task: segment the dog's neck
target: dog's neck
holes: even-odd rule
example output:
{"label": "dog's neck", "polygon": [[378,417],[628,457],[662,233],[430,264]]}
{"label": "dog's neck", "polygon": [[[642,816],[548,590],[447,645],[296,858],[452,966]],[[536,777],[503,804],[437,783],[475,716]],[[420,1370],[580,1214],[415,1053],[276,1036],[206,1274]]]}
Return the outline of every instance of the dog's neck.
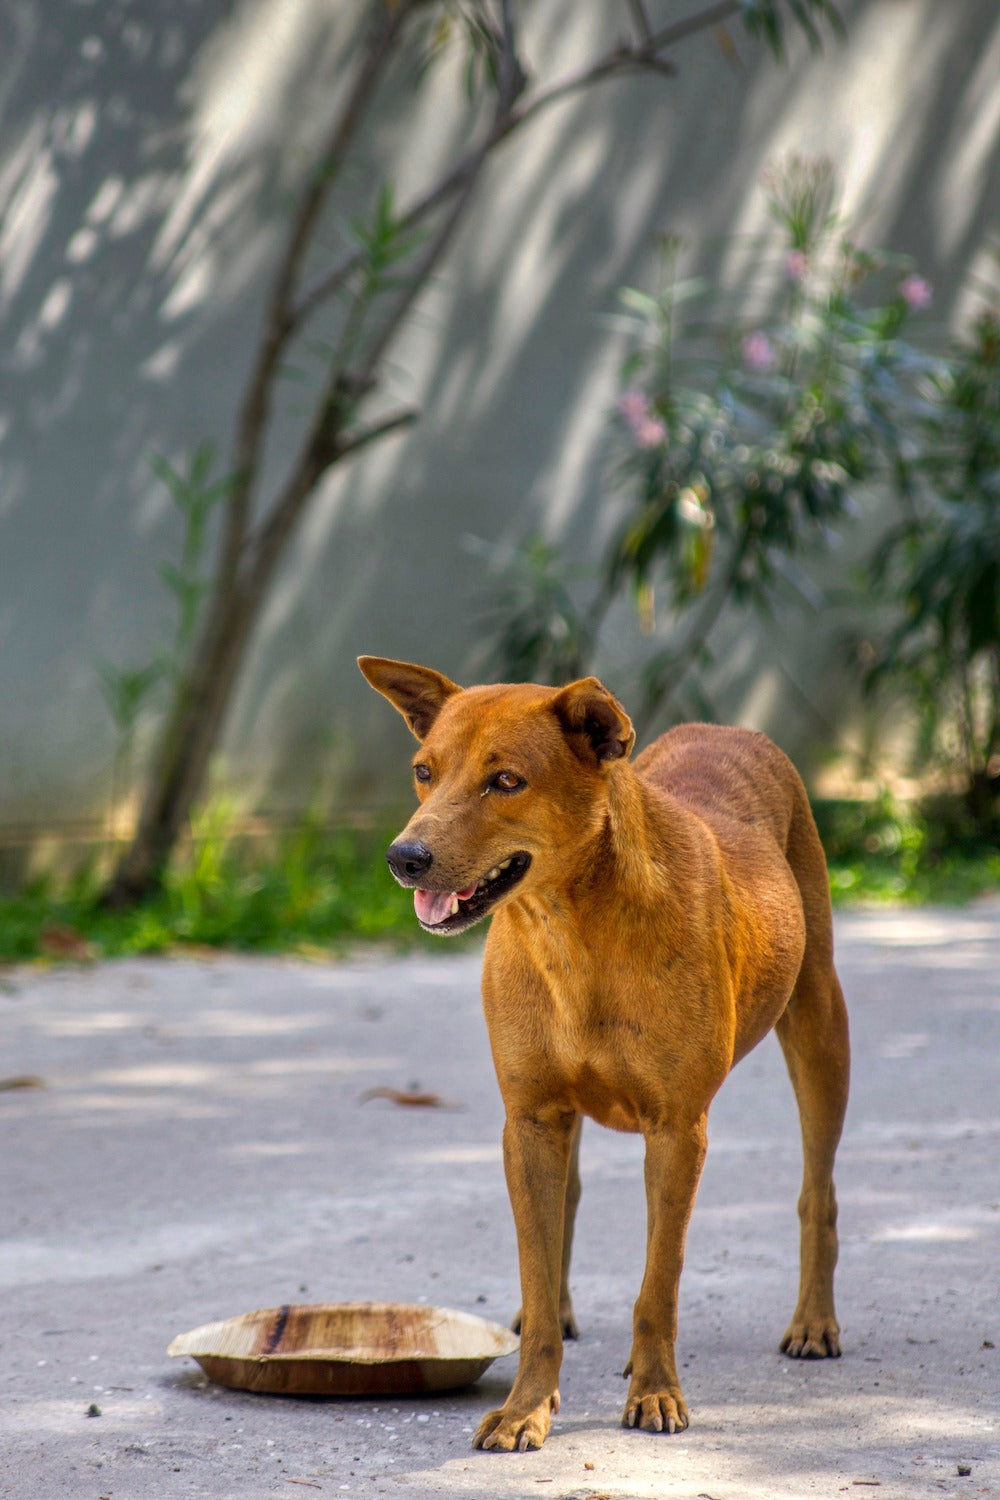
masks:
{"label": "dog's neck", "polygon": [[[683,807],[672,807],[667,830],[676,826],[676,841],[670,831],[664,842],[664,801],[674,801],[648,784],[623,760],[607,770],[607,797],[590,829],[575,846],[569,860],[575,874],[564,883],[535,886],[500,909],[495,920],[502,926],[527,923],[533,950],[549,949],[559,958],[549,972],[559,977],[568,955],[573,954],[578,980],[601,952],[607,961],[617,962],[623,942],[627,947],[639,932],[654,924],[662,944],[671,949],[681,944],[689,916],[685,910],[683,878],[678,886],[673,865],[675,852],[683,868],[692,833]],[[606,920],[609,888],[615,891],[616,920],[610,926]]]}
{"label": "dog's neck", "polygon": [[602,856],[612,867],[608,872],[633,900],[641,900],[649,884],[653,852],[650,847],[650,822],[646,789],[628,761],[621,761],[609,769],[607,810],[602,838]]}
{"label": "dog's neck", "polygon": [[665,792],[653,786],[637,774],[630,763],[622,760],[609,769],[607,799],[601,829],[594,841],[589,867],[594,875],[594,887],[605,887],[610,881],[622,895],[622,908],[636,912],[655,909],[661,921],[675,898],[677,871],[690,861],[695,834],[690,813]]}

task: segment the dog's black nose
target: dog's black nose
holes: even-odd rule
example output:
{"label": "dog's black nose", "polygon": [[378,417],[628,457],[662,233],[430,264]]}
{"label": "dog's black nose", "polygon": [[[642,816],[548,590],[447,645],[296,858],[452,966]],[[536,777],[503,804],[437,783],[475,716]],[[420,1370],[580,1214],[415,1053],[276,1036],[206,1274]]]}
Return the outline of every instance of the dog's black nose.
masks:
{"label": "dog's black nose", "polygon": [[405,884],[414,884],[430,867],[433,861],[433,854],[425,844],[417,841],[397,841],[389,847],[386,858],[392,872],[398,881]]}

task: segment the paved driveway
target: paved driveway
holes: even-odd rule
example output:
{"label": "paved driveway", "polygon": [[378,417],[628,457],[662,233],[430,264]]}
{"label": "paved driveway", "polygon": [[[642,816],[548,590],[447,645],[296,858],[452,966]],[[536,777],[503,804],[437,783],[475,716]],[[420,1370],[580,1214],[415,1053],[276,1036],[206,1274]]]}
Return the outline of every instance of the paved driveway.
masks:
{"label": "paved driveway", "polygon": [[[0,1090],[0,1347],[0,1495],[26,1500],[168,1500],[189,1494],[231,1500],[273,1496],[712,1497],[717,1500],[877,1494],[883,1500],[1000,1494],[1000,906],[989,902],[963,912],[857,913],[838,919],[839,964],[852,1016],[855,1062],[852,1102],[839,1168],[842,1238],[838,1301],[846,1352],[842,1361],[794,1364],[775,1351],[795,1298],[799,1149],[792,1097],[772,1038],[740,1066],[713,1108],[709,1158],[690,1235],[682,1292],[680,1352],[693,1426],[673,1439],[620,1429],[632,1302],[641,1276],[644,1229],[639,1142],[589,1127],[573,1289],[584,1336],[566,1349],[562,1412],[543,1451],[510,1457],[471,1452],[468,1440],[481,1410],[503,1398],[513,1362],[497,1362],[472,1392],[414,1401],[326,1402],[249,1396],[209,1385],[196,1366],[164,1357],[171,1336],[206,1320],[294,1300],[424,1299],[506,1320],[518,1302],[514,1241],[499,1157],[501,1111],[478,1005],[478,958],[451,954],[333,964],[220,957],[9,971],[0,978],[0,1078],[35,1077],[44,1085]],[[359,1096],[379,1085],[430,1090],[461,1108],[417,1110]]]}

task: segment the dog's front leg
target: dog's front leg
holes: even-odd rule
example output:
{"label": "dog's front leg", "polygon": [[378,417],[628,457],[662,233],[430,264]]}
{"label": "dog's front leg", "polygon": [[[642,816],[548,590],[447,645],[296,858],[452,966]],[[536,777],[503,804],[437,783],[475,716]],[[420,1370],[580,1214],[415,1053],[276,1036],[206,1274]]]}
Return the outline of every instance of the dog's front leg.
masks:
{"label": "dog's front leg", "polygon": [[679,1279],[682,1267],[685,1237],[706,1152],[706,1117],[686,1125],[658,1126],[646,1132],[645,1178],[648,1222],[646,1271],[634,1311],[634,1335],[631,1358],[625,1372],[632,1376],[622,1425],[672,1433],[687,1427],[689,1418],[676,1369],[675,1352]]}
{"label": "dog's front leg", "polygon": [[[564,1339],[577,1339],[580,1335],[573,1308],[569,1282],[575,1221],[581,1193],[579,1162],[582,1116],[578,1115],[573,1129],[564,1205],[563,1243],[560,1282],[560,1325]],[[514,1332],[521,1333],[522,1316],[520,1308],[510,1324]]]}
{"label": "dog's front leg", "polygon": [[472,1446],[505,1451],[539,1448],[547,1436],[553,1414],[559,1410],[558,1379],[562,1355],[562,1330],[560,1320],[560,1293],[566,1187],[575,1120],[573,1113],[553,1109],[531,1114],[509,1110],[503,1136],[505,1174],[517,1231],[522,1295],[520,1360],[515,1382],[503,1407],[486,1413],[475,1435]]}

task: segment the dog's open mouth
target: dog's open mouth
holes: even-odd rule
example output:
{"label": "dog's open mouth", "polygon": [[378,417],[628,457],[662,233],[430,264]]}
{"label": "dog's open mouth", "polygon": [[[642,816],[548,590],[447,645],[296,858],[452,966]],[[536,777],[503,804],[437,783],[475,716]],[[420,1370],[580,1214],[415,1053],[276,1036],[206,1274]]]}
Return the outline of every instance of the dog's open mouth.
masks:
{"label": "dog's open mouth", "polygon": [[487,915],[494,905],[520,881],[530,864],[530,854],[519,852],[509,857],[483,875],[475,884],[455,893],[418,889],[414,890],[414,905],[417,918],[425,930],[441,935],[450,935],[463,930]]}

